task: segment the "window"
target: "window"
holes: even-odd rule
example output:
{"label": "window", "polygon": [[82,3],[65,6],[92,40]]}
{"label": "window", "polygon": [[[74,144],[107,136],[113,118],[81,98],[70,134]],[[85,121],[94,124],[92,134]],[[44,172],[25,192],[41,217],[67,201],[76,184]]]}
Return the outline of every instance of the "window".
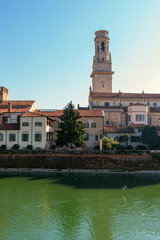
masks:
{"label": "window", "polygon": [[39,127],[42,126],[42,122],[35,122],[35,126]]}
{"label": "window", "polygon": [[36,135],[35,133],[35,141],[41,141],[41,134],[37,133]]}
{"label": "window", "polygon": [[98,141],[98,135],[95,135],[95,141]]}
{"label": "window", "polygon": [[86,128],[89,128],[89,123],[84,123],[84,127]]}
{"label": "window", "polygon": [[105,47],[105,43],[103,42],[101,42],[101,49],[104,53]]}
{"label": "window", "polygon": [[144,115],[142,114],[136,114],[136,121],[144,121]]}
{"label": "window", "polygon": [[23,134],[22,135],[22,141],[28,141],[29,139],[29,134],[25,134],[27,133]]}
{"label": "window", "polygon": [[7,123],[8,119],[7,115],[6,117],[5,115],[3,118],[3,123]]}
{"label": "window", "polygon": [[89,140],[89,134],[87,132],[85,135],[84,133],[84,138],[82,139],[86,140]]}
{"label": "window", "polygon": [[52,132],[48,132],[47,131],[46,136],[47,141],[53,140],[53,133]]}
{"label": "window", "polygon": [[16,134],[9,134],[9,141],[16,141]]}
{"label": "window", "polygon": [[128,116],[128,122],[130,122],[131,121],[130,116],[129,114]]}
{"label": "window", "polygon": [[22,126],[25,126],[23,127],[29,126],[29,122],[22,122]]}
{"label": "window", "polygon": [[108,126],[109,122],[110,121],[106,121],[106,126]]}
{"label": "window", "polygon": [[91,128],[96,128],[96,123],[92,123],[91,126]]}
{"label": "window", "polygon": [[99,52],[99,46],[97,46],[97,52]]}
{"label": "window", "polygon": [[105,107],[109,107],[109,102],[106,102],[104,103]]}
{"label": "window", "polygon": [[21,122],[20,121],[20,115],[18,115],[17,118],[17,123]]}
{"label": "window", "polygon": [[3,134],[0,134],[0,141],[3,141]]}
{"label": "window", "polygon": [[157,103],[153,103],[153,106],[156,107],[157,105]]}
{"label": "window", "polygon": [[102,88],[104,88],[104,83],[102,83]]}

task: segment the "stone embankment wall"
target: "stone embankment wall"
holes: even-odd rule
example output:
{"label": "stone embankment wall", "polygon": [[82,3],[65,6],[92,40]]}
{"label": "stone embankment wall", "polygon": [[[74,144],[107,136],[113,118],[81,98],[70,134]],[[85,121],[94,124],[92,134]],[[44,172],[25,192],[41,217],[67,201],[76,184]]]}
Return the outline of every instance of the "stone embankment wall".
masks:
{"label": "stone embankment wall", "polygon": [[55,169],[101,169],[122,170],[126,170],[130,171],[135,170],[160,170],[160,161],[152,159],[150,155],[75,155],[71,154],[67,155],[61,154],[0,154],[0,168],[39,168],[44,169],[42,168]]}

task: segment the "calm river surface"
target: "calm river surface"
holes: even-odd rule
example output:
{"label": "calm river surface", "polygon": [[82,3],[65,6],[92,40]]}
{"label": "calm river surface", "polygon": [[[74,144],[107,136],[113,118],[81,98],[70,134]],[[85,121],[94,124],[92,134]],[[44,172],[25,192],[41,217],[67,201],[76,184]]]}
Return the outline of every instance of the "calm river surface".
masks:
{"label": "calm river surface", "polygon": [[[0,239],[7,240],[63,240],[88,240],[92,239],[105,240],[145,240],[160,239],[160,175],[111,174],[86,174],[82,173],[41,174],[12,174],[0,173]],[[126,190],[121,190],[124,185],[128,186]]]}

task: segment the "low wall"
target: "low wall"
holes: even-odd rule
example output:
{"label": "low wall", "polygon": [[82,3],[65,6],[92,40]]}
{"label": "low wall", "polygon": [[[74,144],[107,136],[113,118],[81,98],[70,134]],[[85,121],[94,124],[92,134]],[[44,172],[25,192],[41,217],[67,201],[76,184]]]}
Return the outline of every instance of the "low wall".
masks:
{"label": "low wall", "polygon": [[42,168],[55,169],[100,169],[125,170],[131,171],[134,170],[160,170],[160,161],[153,159],[148,155],[76,155],[48,154],[0,154],[0,168],[39,168],[44,169]]}

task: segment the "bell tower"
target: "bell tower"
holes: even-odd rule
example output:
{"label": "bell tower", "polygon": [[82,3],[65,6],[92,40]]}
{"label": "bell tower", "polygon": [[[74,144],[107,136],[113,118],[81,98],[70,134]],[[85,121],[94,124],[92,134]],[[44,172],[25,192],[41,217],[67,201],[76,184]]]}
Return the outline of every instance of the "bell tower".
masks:
{"label": "bell tower", "polygon": [[112,93],[112,76],[114,72],[112,70],[111,54],[109,51],[109,40],[110,40],[108,36],[109,32],[105,30],[99,30],[101,31],[96,31],[95,34],[96,35],[94,40],[95,42],[95,55],[93,59],[93,70],[91,75],[90,76],[92,79],[92,92],[101,92]]}

